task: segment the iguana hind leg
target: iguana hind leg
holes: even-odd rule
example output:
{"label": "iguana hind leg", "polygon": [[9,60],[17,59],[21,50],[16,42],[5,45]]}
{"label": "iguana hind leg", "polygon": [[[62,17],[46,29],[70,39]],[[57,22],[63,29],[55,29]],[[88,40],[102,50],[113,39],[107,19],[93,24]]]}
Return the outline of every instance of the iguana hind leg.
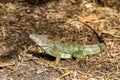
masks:
{"label": "iguana hind leg", "polygon": [[85,53],[84,49],[80,49],[82,50],[79,50],[75,52],[74,52],[72,56],[77,59],[79,60],[83,60],[86,56],[86,51]]}

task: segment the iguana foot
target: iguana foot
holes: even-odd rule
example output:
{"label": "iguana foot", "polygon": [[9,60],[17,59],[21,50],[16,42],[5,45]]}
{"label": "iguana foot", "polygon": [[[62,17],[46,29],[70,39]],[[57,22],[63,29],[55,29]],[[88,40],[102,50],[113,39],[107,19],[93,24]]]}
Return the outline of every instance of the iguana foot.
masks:
{"label": "iguana foot", "polygon": [[55,62],[55,61],[53,62],[48,62],[48,65],[53,66],[57,66],[59,64]]}

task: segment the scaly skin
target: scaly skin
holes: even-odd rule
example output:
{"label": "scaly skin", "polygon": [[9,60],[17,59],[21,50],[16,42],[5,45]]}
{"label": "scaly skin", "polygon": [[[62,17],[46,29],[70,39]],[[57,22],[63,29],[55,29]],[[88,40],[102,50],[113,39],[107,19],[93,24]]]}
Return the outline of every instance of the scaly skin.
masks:
{"label": "scaly skin", "polygon": [[43,53],[50,55],[54,57],[56,57],[55,63],[54,61],[52,65],[56,66],[60,61],[60,58],[64,59],[68,59],[68,58],[70,59],[74,57],[75,58],[81,60],[87,56],[88,55],[90,55],[102,52],[105,48],[105,44],[103,43],[102,43],[95,45],[90,45],[82,46],[70,44],[65,44],[58,42],[53,41],[49,39],[48,38],[46,35],[32,34],[31,33],[29,37],[37,44],[42,48]]}

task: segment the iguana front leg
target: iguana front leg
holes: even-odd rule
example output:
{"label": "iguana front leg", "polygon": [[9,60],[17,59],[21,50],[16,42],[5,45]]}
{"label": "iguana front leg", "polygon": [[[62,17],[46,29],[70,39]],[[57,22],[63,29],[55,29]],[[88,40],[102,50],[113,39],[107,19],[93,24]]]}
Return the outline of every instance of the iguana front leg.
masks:
{"label": "iguana front leg", "polygon": [[[57,66],[59,64],[61,56],[60,55],[58,52],[58,50],[57,52],[55,47],[54,50],[50,53],[56,57],[56,58],[54,62],[48,63],[49,65],[53,66]],[[44,53],[44,50],[39,47],[34,47],[36,48],[32,48],[34,52],[39,53]]]}
{"label": "iguana front leg", "polygon": [[53,66],[57,66],[59,64],[61,56],[60,55],[57,51],[52,51],[52,54],[56,56],[56,58],[54,62],[48,63]]}

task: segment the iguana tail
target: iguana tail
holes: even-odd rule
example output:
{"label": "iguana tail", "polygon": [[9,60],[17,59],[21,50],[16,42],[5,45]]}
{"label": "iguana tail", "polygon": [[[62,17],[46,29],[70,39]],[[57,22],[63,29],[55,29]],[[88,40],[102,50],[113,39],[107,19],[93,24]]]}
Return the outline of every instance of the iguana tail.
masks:
{"label": "iguana tail", "polygon": [[93,28],[89,25],[81,21],[79,21],[91,29],[96,36],[100,43],[100,44],[88,46],[84,47],[84,50],[87,56],[88,55],[99,53],[104,51],[106,47],[106,44],[104,40]]}
{"label": "iguana tail", "polygon": [[80,46],[78,52],[73,53],[73,57],[78,59],[81,60],[87,56],[88,56],[98,53],[103,52],[105,48],[106,47],[104,43],[99,43],[101,44],[94,45],[90,45]]}
{"label": "iguana tail", "polygon": [[[88,45],[84,46],[83,47],[83,52],[84,54],[89,55],[95,54],[98,53],[103,52],[105,48],[106,47],[104,43],[99,43],[101,44],[93,45],[89,46],[91,45],[86,46]],[[85,52],[86,53],[84,53],[84,52]]]}

